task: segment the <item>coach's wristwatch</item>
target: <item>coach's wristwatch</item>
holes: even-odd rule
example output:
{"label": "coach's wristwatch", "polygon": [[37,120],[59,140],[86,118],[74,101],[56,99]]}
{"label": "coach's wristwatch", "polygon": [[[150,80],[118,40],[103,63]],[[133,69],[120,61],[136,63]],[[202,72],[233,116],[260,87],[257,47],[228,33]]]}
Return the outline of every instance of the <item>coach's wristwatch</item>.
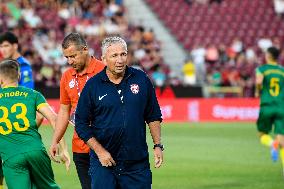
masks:
{"label": "coach's wristwatch", "polygon": [[155,144],[153,148],[154,150],[157,146],[158,147],[163,151],[164,151],[164,145],[160,144]]}

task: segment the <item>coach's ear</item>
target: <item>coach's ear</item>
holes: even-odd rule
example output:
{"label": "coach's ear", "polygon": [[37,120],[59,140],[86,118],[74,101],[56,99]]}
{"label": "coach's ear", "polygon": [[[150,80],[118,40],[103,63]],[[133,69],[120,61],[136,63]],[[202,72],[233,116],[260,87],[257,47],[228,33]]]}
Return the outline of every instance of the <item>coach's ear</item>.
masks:
{"label": "coach's ear", "polygon": [[106,66],[107,64],[105,55],[102,55],[101,58],[102,61]]}

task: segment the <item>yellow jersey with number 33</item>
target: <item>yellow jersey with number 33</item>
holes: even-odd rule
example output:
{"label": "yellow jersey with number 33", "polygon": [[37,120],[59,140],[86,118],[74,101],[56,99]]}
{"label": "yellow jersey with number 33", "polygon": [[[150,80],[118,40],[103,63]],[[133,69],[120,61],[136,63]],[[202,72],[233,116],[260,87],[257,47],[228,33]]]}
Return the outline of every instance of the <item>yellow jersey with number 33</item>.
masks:
{"label": "yellow jersey with number 33", "polygon": [[42,106],[47,105],[46,101],[42,94],[34,90],[28,88],[22,87],[9,87],[0,89],[0,155],[4,161],[13,156],[17,154],[24,153],[29,151],[45,149],[43,144],[41,140],[41,136],[38,132],[38,128],[36,124],[36,111]]}
{"label": "yellow jersey with number 33", "polygon": [[260,97],[261,101],[261,105],[279,105],[284,104],[284,69],[282,66],[275,64],[266,64],[257,68],[256,73],[257,74],[262,74],[264,78],[263,80],[261,92]]}

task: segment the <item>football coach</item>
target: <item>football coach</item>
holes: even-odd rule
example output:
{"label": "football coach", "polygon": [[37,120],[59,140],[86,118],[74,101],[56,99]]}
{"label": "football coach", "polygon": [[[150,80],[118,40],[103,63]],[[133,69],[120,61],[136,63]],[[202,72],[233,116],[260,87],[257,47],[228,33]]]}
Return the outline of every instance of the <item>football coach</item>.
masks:
{"label": "football coach", "polygon": [[105,69],[92,78],[88,80],[80,96],[75,117],[75,128],[80,138],[88,144],[91,148],[90,157],[90,168],[89,173],[91,177],[92,189],[150,189],[152,182],[152,174],[150,169],[148,149],[146,141],[146,123],[148,124],[153,141],[154,166],[158,168],[162,165],[163,159],[163,146],[161,143],[161,126],[162,116],[153,85],[147,75],[142,71],[127,66],[127,44],[121,37],[108,37],[103,40],[102,45],[102,60],[106,65]]}

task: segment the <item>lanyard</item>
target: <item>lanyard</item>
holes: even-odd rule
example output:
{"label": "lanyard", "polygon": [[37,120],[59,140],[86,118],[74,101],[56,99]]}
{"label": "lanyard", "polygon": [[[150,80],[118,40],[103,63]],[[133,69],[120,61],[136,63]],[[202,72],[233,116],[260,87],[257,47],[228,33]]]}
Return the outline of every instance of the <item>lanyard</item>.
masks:
{"label": "lanyard", "polygon": [[[81,89],[80,91],[79,82],[78,76],[76,73],[75,79],[75,83],[77,90],[78,97],[80,97]],[[85,83],[88,81],[89,77],[87,74],[86,82]]]}

